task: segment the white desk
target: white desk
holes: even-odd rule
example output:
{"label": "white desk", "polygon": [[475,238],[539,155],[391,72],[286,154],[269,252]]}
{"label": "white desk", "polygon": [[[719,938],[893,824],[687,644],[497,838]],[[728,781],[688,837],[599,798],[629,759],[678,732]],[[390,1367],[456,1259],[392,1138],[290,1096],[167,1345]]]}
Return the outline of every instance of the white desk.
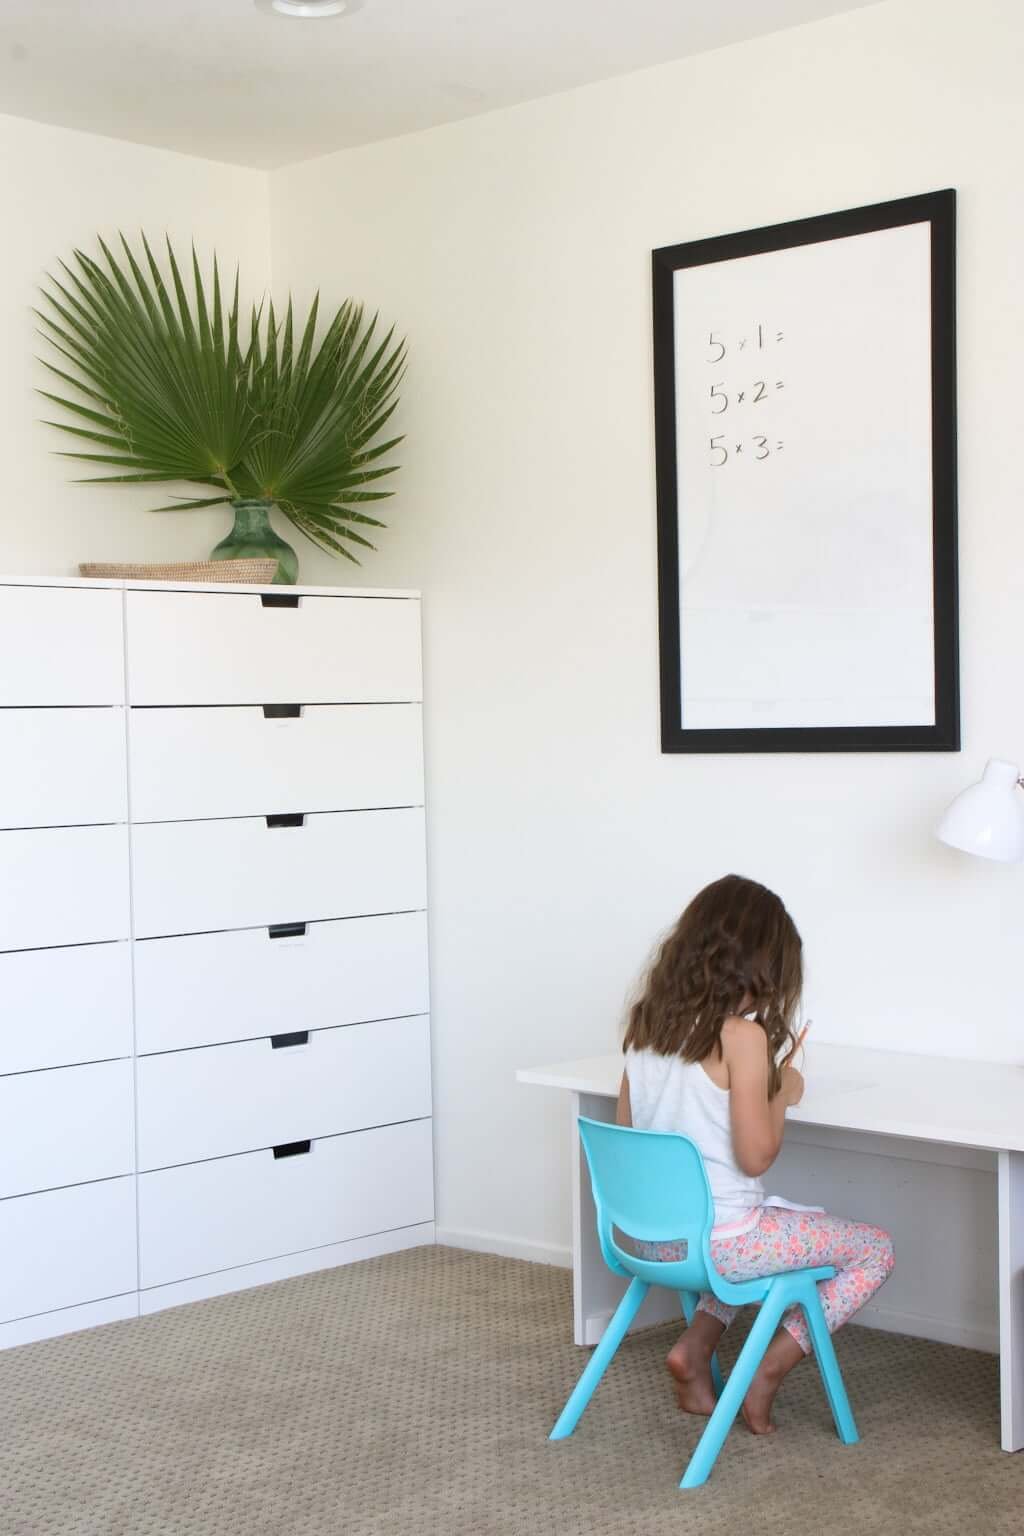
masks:
{"label": "white desk", "polygon": [[[999,1328],[1002,1446],[1007,1452],[1024,1448],[1024,1067],[833,1046],[815,1042],[809,1048],[805,1100],[787,1116],[790,1121],[840,1132],[858,1132],[995,1154],[998,1183],[998,1233]],[[622,1281],[606,1269],[599,1251],[589,1179],[579,1148],[576,1116],[612,1120],[623,1067],[620,1052],[519,1071],[516,1078],[522,1083],[568,1090],[570,1096],[573,1206],[574,1331],[577,1344],[596,1343],[621,1293]],[[663,1318],[679,1316],[674,1296],[652,1291],[648,1306],[657,1295]],[[656,1320],[658,1311],[647,1310],[644,1323]]]}

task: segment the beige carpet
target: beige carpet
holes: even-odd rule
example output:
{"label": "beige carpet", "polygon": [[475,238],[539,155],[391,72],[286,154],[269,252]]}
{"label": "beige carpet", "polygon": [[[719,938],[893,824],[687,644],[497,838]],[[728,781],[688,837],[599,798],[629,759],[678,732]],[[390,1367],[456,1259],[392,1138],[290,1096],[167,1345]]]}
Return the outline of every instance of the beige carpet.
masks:
{"label": "beige carpet", "polygon": [[660,1363],[673,1331],[654,1328],[625,1343],[572,1440],[550,1445],[545,1436],[585,1357],[570,1344],[570,1276],[556,1269],[445,1249],[420,1249],[0,1353],[0,1530],[4,1536],[423,1536],[726,1536],[1020,1535],[1024,1528],[1024,1454],[1006,1457],[998,1449],[998,1367],[990,1356],[854,1328],[839,1335],[838,1348],[863,1439],[848,1449],[836,1441],[814,1368],[802,1365],[780,1397],[780,1434],[766,1442],[735,1428],[705,1489],[683,1494],[675,1487],[699,1426],[677,1413]]}

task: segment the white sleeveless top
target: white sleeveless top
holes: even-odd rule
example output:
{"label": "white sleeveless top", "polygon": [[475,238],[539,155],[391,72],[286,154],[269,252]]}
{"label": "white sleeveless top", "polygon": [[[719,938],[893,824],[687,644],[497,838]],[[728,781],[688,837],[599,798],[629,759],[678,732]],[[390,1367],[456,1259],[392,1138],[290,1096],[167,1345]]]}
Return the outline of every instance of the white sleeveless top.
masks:
{"label": "white sleeveless top", "polygon": [[629,1085],[632,1125],[638,1129],[683,1133],[696,1144],[704,1159],[715,1208],[714,1236],[732,1236],[756,1226],[760,1207],[766,1202],[762,1181],[743,1172],[735,1160],[732,1141],[729,1090],[716,1086],[701,1064],[684,1062],[680,1057],[663,1055],[650,1050],[630,1050],[624,1056]]}

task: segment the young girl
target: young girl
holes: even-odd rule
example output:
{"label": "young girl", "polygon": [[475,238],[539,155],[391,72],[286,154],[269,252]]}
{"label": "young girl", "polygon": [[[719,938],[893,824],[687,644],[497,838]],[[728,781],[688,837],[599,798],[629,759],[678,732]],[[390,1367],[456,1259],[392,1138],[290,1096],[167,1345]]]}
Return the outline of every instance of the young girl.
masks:
{"label": "young girl", "polygon": [[[804,1080],[791,1062],[798,1045],[792,1027],[802,987],[801,939],[781,900],[764,886],[731,874],[706,887],[694,898],[661,946],[629,1018],[617,1118],[622,1125],[687,1134],[703,1154],[716,1210],[710,1253],[720,1275],[736,1282],[790,1269],[832,1264],[838,1273],[819,1287],[827,1327],[833,1332],[871,1298],[893,1270],[893,1248],[890,1236],[876,1227],[774,1204],[760,1181],[781,1151],[787,1107],[800,1103]],[[715,1407],[709,1360],[736,1310],[705,1293],[691,1323],[666,1358],[682,1410],[709,1415]],[[772,1433],[771,1406],[782,1379],[812,1349],[803,1314],[796,1308],[786,1315],[766,1353],[742,1408],[745,1420],[754,1434]],[[677,1244],[641,1245],[649,1257],[670,1260],[679,1256]]]}

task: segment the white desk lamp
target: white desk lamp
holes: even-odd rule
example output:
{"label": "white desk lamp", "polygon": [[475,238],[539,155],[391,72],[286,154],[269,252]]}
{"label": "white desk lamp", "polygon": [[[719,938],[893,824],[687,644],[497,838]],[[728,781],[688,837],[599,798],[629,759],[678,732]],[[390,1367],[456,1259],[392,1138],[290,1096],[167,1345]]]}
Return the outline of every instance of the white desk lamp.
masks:
{"label": "white desk lamp", "polygon": [[1006,862],[1015,862],[1024,859],[1024,797],[1019,792],[1024,785],[1017,766],[1007,761],[992,759],[987,764],[982,779],[959,794],[948,807],[937,828],[938,838],[950,846],[978,856]]}

